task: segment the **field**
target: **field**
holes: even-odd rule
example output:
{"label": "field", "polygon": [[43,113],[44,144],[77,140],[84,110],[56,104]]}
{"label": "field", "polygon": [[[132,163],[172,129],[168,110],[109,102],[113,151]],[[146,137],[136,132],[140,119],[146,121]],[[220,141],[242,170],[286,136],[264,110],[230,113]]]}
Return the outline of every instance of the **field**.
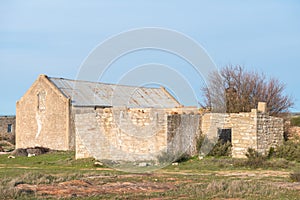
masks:
{"label": "field", "polygon": [[300,173],[291,174],[300,170],[300,163],[278,159],[271,160],[261,166],[249,167],[246,160],[227,158],[217,158],[209,157],[202,160],[195,158],[182,162],[177,165],[172,165],[152,173],[136,174],[121,172],[104,167],[95,167],[93,159],[74,160],[74,152],[54,152],[34,157],[18,157],[9,159],[7,155],[0,155],[0,177],[1,181],[0,194],[1,199],[107,199],[219,199],[299,199],[300,195],[300,182],[293,182],[293,178]]}

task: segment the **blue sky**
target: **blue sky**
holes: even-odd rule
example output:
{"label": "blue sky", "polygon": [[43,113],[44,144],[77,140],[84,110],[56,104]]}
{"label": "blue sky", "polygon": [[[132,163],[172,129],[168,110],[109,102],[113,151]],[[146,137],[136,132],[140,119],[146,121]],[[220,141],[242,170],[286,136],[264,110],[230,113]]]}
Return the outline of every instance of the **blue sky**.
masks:
{"label": "blue sky", "polygon": [[[292,111],[300,111],[300,92],[299,88],[300,64],[300,2],[295,0],[279,1],[181,1],[167,0],[163,1],[137,0],[92,1],[30,0],[25,1],[3,0],[0,4],[0,105],[0,115],[15,114],[15,104],[35,80],[39,74],[45,74],[56,77],[76,78],[80,65],[93,49],[107,38],[130,29],[146,27],[158,27],[176,30],[192,38],[202,45],[219,68],[229,64],[236,64],[243,65],[248,69],[263,72],[269,76],[278,78],[287,85],[286,92],[295,98],[295,105]],[[171,56],[151,52],[142,58],[138,53],[123,58],[118,62],[114,64],[116,69],[120,66],[140,65],[144,63],[155,62],[173,64],[182,62]],[[116,81],[115,73],[111,72],[105,79],[108,83]],[[182,73],[192,73],[184,70]],[[196,80],[190,81],[196,84]]]}

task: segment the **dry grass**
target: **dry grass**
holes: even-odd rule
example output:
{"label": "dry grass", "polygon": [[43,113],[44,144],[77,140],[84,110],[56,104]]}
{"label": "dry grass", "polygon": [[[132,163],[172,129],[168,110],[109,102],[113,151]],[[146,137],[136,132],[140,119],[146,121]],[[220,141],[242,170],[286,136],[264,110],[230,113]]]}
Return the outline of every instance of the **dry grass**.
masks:
{"label": "dry grass", "polygon": [[14,150],[15,146],[9,142],[5,140],[1,140],[0,142],[0,146],[4,149],[5,152],[9,152]]}
{"label": "dry grass", "polygon": [[[112,170],[108,171],[104,168],[94,168],[92,159],[80,160],[74,160],[73,153],[56,152],[31,158],[23,157],[18,157],[15,159],[7,159],[7,156],[0,156],[0,199],[36,199],[51,198],[55,199],[60,197],[55,195],[51,190],[58,189],[62,184],[67,187],[72,187],[66,189],[71,191],[71,194],[66,194],[65,198],[79,199],[84,197],[86,199],[226,199],[230,198],[235,199],[297,199],[300,193],[297,187],[290,187],[291,181],[289,175],[295,168],[299,167],[299,163],[294,163],[294,166],[283,164],[288,169],[284,169],[273,168],[272,170],[247,168],[233,165],[236,162],[246,162],[245,161],[226,158],[214,159],[216,158],[207,158],[200,161],[196,159],[189,160],[181,163],[177,166],[171,166],[151,174],[131,174],[119,172]],[[86,182],[90,183],[90,185],[74,186],[73,183],[84,183]],[[168,190],[160,190],[160,186],[168,185]],[[38,188],[42,191],[50,190],[49,192],[39,192],[31,188]],[[26,185],[25,189],[17,190],[18,186]],[[298,177],[299,173],[293,175]],[[92,188],[97,188],[97,192]],[[269,162],[278,162],[270,160]],[[72,184],[66,185],[66,182]],[[93,191],[93,193],[86,192]]]}
{"label": "dry grass", "polygon": [[296,171],[290,174],[290,177],[292,181],[296,182],[300,182],[300,170],[298,171]]}

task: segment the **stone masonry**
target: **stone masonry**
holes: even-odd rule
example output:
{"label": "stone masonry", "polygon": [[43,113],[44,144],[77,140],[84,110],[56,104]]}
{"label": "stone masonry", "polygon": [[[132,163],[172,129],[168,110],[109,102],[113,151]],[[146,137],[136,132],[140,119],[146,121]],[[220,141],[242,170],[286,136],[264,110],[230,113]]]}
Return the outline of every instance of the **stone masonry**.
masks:
{"label": "stone masonry", "polygon": [[45,75],[41,75],[38,79],[26,93],[17,103],[16,108],[17,119],[16,120],[16,148],[23,148],[39,146],[57,150],[69,150],[74,148],[75,139],[71,131],[71,122],[70,118],[71,114],[70,100],[63,95],[54,85],[50,83]]}
{"label": "stone masonry", "polygon": [[199,115],[193,115],[183,114],[182,109],[155,109],[151,108],[143,109],[111,108],[100,108],[95,110],[89,109],[77,108],[75,112],[76,136],[76,158],[84,158],[93,155],[98,159],[105,160],[124,160],[128,161],[145,160],[156,160],[158,156],[165,152],[176,155],[185,153],[186,151],[193,155],[196,153],[195,145],[196,137],[195,127],[199,124]]}
{"label": "stone masonry", "polygon": [[16,117],[14,116],[0,116],[0,140],[5,139],[3,140],[7,140],[13,143],[15,143],[14,139],[15,137],[15,125]]}
{"label": "stone masonry", "polygon": [[252,109],[252,111],[248,113],[232,113],[228,114],[212,113],[207,113],[202,117],[202,121],[201,126],[202,134],[206,135],[213,140],[213,138],[218,137],[218,129],[231,129],[232,147],[232,156],[238,158],[244,158],[248,148],[252,148],[263,154],[267,152],[271,147],[275,147],[283,143],[283,119],[270,116],[255,109]]}

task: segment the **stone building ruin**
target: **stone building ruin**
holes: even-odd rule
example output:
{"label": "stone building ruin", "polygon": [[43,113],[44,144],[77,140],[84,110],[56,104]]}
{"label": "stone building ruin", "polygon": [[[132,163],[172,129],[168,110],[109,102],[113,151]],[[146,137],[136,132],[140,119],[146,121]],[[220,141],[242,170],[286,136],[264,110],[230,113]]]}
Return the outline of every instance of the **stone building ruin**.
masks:
{"label": "stone building ruin", "polygon": [[165,88],[153,88],[126,86],[47,77],[41,74],[21,99],[16,104],[16,148],[25,148],[39,146],[57,150],[75,150],[77,158],[96,157],[97,159],[134,161],[139,160],[155,160],[159,154],[163,152],[174,154],[186,153],[190,155],[198,155],[196,147],[197,138],[202,134],[212,137],[226,136],[232,143],[232,157],[244,157],[248,147],[252,147],[262,153],[282,143],[283,139],[283,119],[269,116],[263,109],[261,104],[255,109],[248,113],[232,113],[228,114],[214,113],[200,113],[198,107],[183,107]]}
{"label": "stone building ruin", "polygon": [[15,129],[16,117],[14,116],[0,116],[0,136],[1,140],[6,140],[11,142],[14,143],[15,133]]}
{"label": "stone building ruin", "polygon": [[251,112],[237,113],[207,113],[202,116],[201,131],[205,134],[211,137],[220,136],[221,131],[227,130],[226,134],[229,134],[230,141],[232,145],[232,157],[241,158],[245,158],[245,153],[248,148],[252,148],[263,154],[267,152],[272,147],[276,148],[279,145],[283,143],[284,125],[283,119],[275,117],[269,116],[266,112],[266,107],[265,103],[260,102],[257,109],[252,109]]}

